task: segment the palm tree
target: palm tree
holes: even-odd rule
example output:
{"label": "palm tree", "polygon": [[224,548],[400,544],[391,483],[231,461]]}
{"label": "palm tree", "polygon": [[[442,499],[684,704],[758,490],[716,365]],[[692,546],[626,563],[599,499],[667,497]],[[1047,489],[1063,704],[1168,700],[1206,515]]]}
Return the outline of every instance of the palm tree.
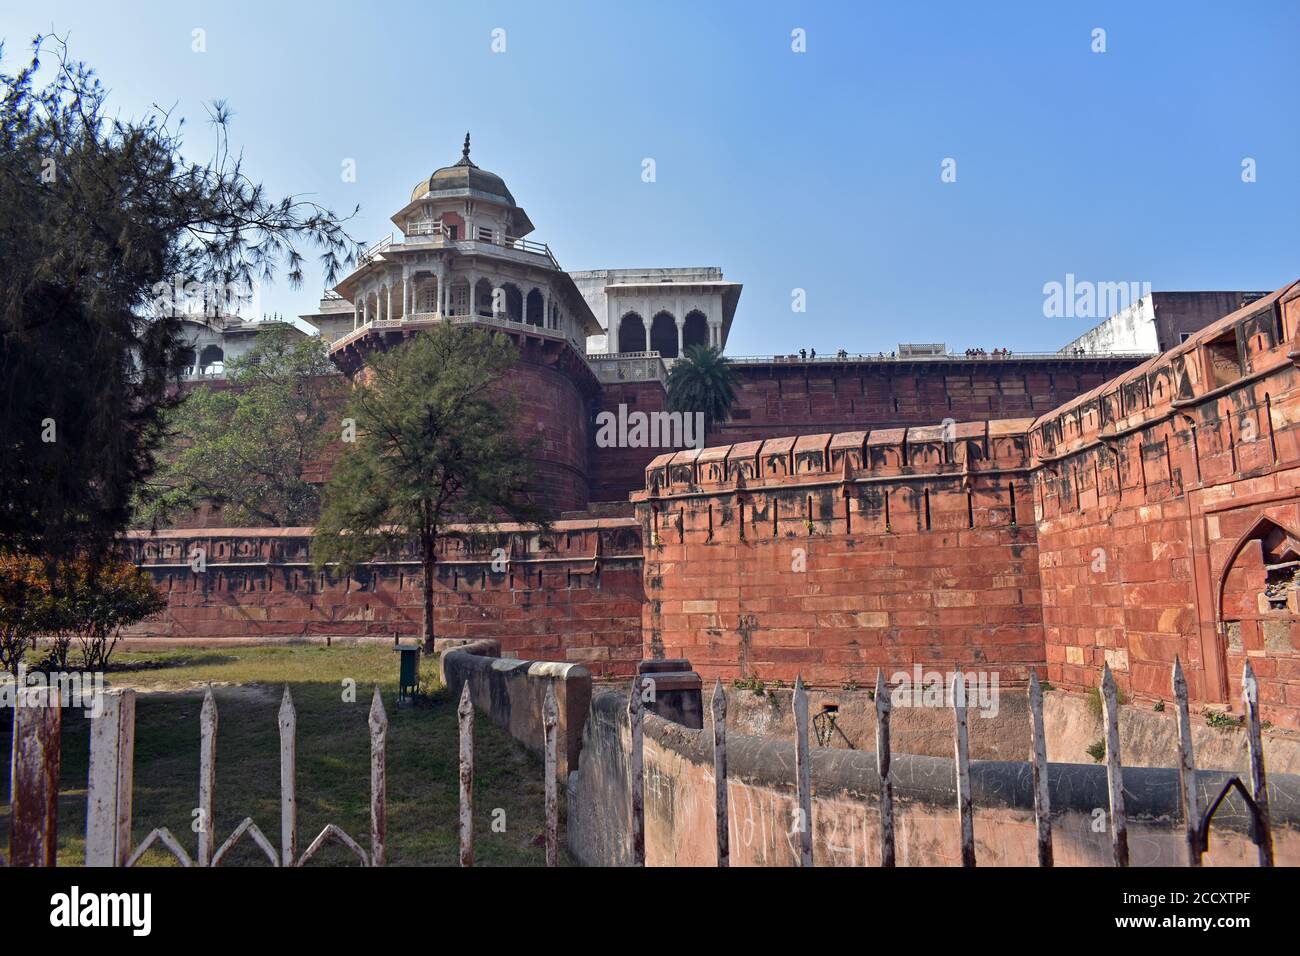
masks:
{"label": "palm tree", "polygon": [[686,349],[683,356],[675,362],[667,379],[667,392],[670,411],[686,413],[703,412],[707,431],[717,424],[728,420],[735,397],[737,375],[730,361],[721,355],[721,348],[712,346],[691,346]]}

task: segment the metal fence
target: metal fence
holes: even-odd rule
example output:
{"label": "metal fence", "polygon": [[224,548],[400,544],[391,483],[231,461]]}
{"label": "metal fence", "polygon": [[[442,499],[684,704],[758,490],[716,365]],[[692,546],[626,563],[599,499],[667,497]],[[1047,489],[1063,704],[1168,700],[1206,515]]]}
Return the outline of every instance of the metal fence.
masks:
{"label": "metal fence", "polygon": [[[218,711],[211,689],[206,692],[201,712],[197,856],[191,857],[167,827],[153,829],[138,846],[132,839],[135,691],[109,691],[91,730],[85,856],[87,866],[134,866],[148,849],[158,843],[184,866],[216,867],[242,838],[249,837],[274,866],[304,866],[331,840],[343,844],[365,867],[385,864],[387,719],[378,687],[374,692],[369,717],[371,767],[369,851],[336,824],[327,824],[302,854],[298,848],[296,758],[297,714],[287,685],[279,711],[281,815],[278,849],[249,816],[217,847],[213,814]],[[13,735],[9,866],[55,866],[62,710],[55,690],[45,705],[16,707]],[[1273,850],[1256,679],[1248,661],[1243,672],[1242,697],[1250,765],[1249,784],[1233,775],[1206,808],[1199,805],[1186,680],[1178,660],[1172,668],[1172,688],[1178,710],[1179,784],[1188,866],[1200,867],[1214,815],[1232,790],[1238,791],[1251,816],[1250,838],[1257,847],[1259,866],[1273,866]],[[1104,717],[1109,829],[1115,866],[1129,866],[1116,685],[1108,666],[1103,669],[1100,692]],[[629,762],[629,844],[633,865],[645,866],[644,740],[645,704],[642,684],[653,676],[634,677],[628,703],[631,749]],[[954,718],[954,753],[962,864],[970,868],[977,864],[971,793],[965,680],[958,669],[949,688]],[[1033,790],[1039,866],[1054,865],[1041,685],[1033,674],[1028,685]],[[880,866],[895,866],[896,838],[890,740],[890,696],[879,671],[875,689],[877,770],[879,776]],[[808,699],[800,679],[794,689],[796,820],[801,866],[812,866],[813,828]],[[467,682],[459,698],[459,859],[462,866],[474,865],[474,713]],[[719,679],[711,700],[718,867],[729,863],[726,719],[727,700]],[[558,709],[553,687],[548,687],[542,711],[544,732],[546,865],[558,865],[557,747]]]}
{"label": "metal fence", "polygon": [[[1257,846],[1259,866],[1273,867],[1273,850],[1259,712],[1258,685],[1249,661],[1244,665],[1242,699],[1250,760],[1249,787],[1237,775],[1230,778],[1206,808],[1199,806],[1187,687],[1179,660],[1172,668],[1172,686],[1178,709],[1179,784],[1188,866],[1199,867],[1208,846],[1212,818],[1232,790],[1239,792],[1251,815],[1250,839]],[[1129,856],[1118,721],[1117,687],[1108,666],[1103,669],[1100,691],[1105,729],[1109,829],[1115,866],[1128,867]],[[973,867],[977,864],[970,776],[966,689],[961,670],[955,672],[948,692],[954,716],[954,751],[956,778],[956,811],[959,817],[962,866]],[[629,844],[633,865],[645,865],[644,752],[644,718],[643,681],[652,681],[654,675],[638,675],[633,682],[628,704],[631,744],[629,765],[630,821]],[[890,695],[879,671],[874,693],[876,716],[876,757],[879,780],[880,866],[893,867],[897,856],[890,740]],[[795,778],[796,804],[792,832],[799,832],[799,857],[801,866],[812,866],[813,827],[810,767],[808,700],[801,680],[796,681],[792,701],[795,735]],[[1032,674],[1027,690],[1031,724],[1031,762],[1039,866],[1054,865],[1041,684]],[[715,685],[711,701],[716,801],[716,861],[719,868],[729,865],[728,782],[726,732],[726,698],[720,679]]]}
{"label": "metal fence", "polygon": [[[275,846],[251,816],[244,819],[218,847],[215,837],[216,749],[219,722],[216,701],[209,687],[200,713],[200,757],[197,854],[192,858],[168,827],[155,828],[136,846],[131,836],[136,692],[129,689],[105,693],[102,714],[91,722],[87,802],[85,865],[130,868],[154,845],[162,846],[184,867],[217,867],[240,841],[248,836],[274,866],[290,867],[307,865],[330,841],[344,845],[363,866],[384,866],[386,833],[386,749],[388,721],[378,687],[374,691],[368,719],[370,742],[370,845],[368,850],[338,825],[327,824],[304,851],[299,853],[296,767],[297,713],[287,685],[278,714],[280,745],[280,845]],[[57,857],[61,727],[61,708],[56,690],[41,706],[20,706],[15,709],[12,762],[10,850],[7,866],[54,866]],[[473,866],[473,711],[467,684],[459,701],[460,864]],[[558,711],[553,689],[549,688],[542,710],[545,733],[545,833],[547,866],[558,865],[558,810],[556,786]]]}

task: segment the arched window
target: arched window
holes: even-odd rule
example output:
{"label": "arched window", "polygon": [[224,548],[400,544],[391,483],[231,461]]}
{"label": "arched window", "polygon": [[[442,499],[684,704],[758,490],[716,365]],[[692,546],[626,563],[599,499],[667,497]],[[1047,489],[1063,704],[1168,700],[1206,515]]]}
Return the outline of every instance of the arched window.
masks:
{"label": "arched window", "polygon": [[618,353],[646,351],[647,347],[646,331],[643,319],[636,312],[629,312],[623,316],[620,322],[618,332]]}
{"label": "arched window", "polygon": [[177,373],[182,376],[188,376],[196,373],[197,357],[195,351],[191,348],[186,348],[181,350],[177,355],[175,361],[175,369]]}
{"label": "arched window", "polygon": [[538,289],[534,288],[528,293],[526,304],[526,319],[528,324],[541,327],[545,324],[543,319],[544,302],[542,294]]}
{"label": "arched window", "polygon": [[475,287],[475,299],[474,314],[483,317],[493,317],[493,285],[487,278],[478,280]]}
{"label": "arched window", "polygon": [[678,333],[676,324],[672,315],[665,311],[661,311],[654,316],[650,332],[650,350],[659,352],[662,357],[669,358],[676,358],[679,353]]}
{"label": "arched window", "polygon": [[224,353],[220,346],[214,344],[203,347],[199,361],[201,372],[205,375],[215,375],[224,373]]}
{"label": "arched window", "polygon": [[706,316],[698,310],[693,310],[687,314],[684,322],[683,333],[683,348],[689,348],[693,346],[709,346],[709,330]]}
{"label": "arched window", "polygon": [[506,316],[510,321],[523,323],[523,297],[519,288],[510,282],[503,286]]}

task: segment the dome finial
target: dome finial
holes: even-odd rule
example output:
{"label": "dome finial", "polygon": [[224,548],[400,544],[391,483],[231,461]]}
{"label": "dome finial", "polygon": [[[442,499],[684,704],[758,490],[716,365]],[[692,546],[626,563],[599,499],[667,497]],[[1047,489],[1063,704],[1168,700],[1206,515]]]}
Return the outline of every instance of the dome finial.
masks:
{"label": "dome finial", "polygon": [[470,133],[467,131],[464,142],[463,151],[463,158],[468,160],[470,153]]}

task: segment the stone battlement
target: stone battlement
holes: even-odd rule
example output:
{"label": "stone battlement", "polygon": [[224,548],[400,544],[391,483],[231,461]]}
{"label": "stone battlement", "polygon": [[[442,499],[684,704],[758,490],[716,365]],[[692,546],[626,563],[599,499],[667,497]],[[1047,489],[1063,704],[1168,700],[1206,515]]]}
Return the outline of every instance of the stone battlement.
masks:
{"label": "stone battlement", "polygon": [[[557,520],[546,534],[509,523],[490,529],[454,525],[440,544],[435,576],[435,629],[440,638],[498,640],[506,653],[583,662],[599,674],[630,674],[641,656],[642,552],[640,529],[632,518]],[[169,600],[166,613],[123,632],[128,637],[265,638],[419,636],[421,614],[421,576],[419,558],[408,547],[361,566],[345,577],[332,568],[313,570],[310,563],[311,528],[227,528],[130,533],[126,544],[133,561],[145,569]]]}
{"label": "stone battlement", "polygon": [[959,664],[1017,681],[1037,669],[1060,687],[1094,688],[1107,664],[1126,693],[1151,699],[1167,697],[1174,658],[1182,660],[1194,701],[1239,707],[1243,665],[1251,660],[1268,720],[1300,730],[1300,346],[1300,287],[1297,282],[1228,315],[1176,347],[1035,419],[958,422],[772,438],[662,454],[648,464],[643,489],[631,495],[646,538],[644,638],[649,654],[691,658],[703,675],[869,686],[876,670]]}
{"label": "stone battlement", "polygon": [[948,423],[930,426],[785,437],[665,453],[652,460],[646,471],[646,490],[632,495],[637,502],[702,492],[786,486],[872,481],[890,477],[902,479],[927,476],[965,476],[980,470],[992,472],[1025,470],[1031,465],[1027,435],[1033,419]]}
{"label": "stone battlement", "polygon": [[[1043,380],[965,380],[977,397],[954,402],[958,381],[929,370],[914,403],[897,399],[904,380],[882,385],[850,371],[822,382],[803,369],[756,370],[741,382],[743,419],[709,447],[654,454],[653,448],[598,449],[586,432],[547,459],[565,476],[585,458],[600,499],[631,486],[632,518],[583,514],[540,535],[526,528],[454,529],[438,557],[435,602],[439,637],[498,639],[507,653],[585,663],[598,674],[629,674],[641,658],[689,658],[702,676],[810,683],[831,688],[872,686],[877,671],[963,667],[1014,684],[1035,671],[1063,689],[1093,689],[1106,665],[1130,698],[1168,699],[1171,664],[1180,659],[1196,706],[1240,708],[1242,666],[1249,659],[1258,678],[1263,717],[1281,728],[1300,730],[1300,289],[1299,282],[1255,301],[1139,366],[1064,382],[1050,369]],[[417,634],[420,602],[418,563],[411,553],[394,553],[343,578],[308,567],[309,529],[216,529],[131,535],[128,546],[171,599],[167,615],[132,632],[174,637]],[[582,419],[601,405],[563,404],[563,390],[527,405],[529,420]],[[662,411],[658,382],[612,385],[605,402]],[[585,506],[584,477],[560,503]],[[196,546],[207,558],[202,574],[189,565]],[[1064,390],[1072,397],[1051,407],[1044,400]],[[802,434],[777,435],[773,421]]]}
{"label": "stone battlement", "polygon": [[1190,336],[1185,342],[1036,419],[1031,429],[1031,447],[1036,461],[1050,462],[1099,443],[1109,443],[1164,421],[1181,431],[1192,423],[1171,421],[1220,397],[1292,368],[1300,342],[1300,281],[1249,304]]}

